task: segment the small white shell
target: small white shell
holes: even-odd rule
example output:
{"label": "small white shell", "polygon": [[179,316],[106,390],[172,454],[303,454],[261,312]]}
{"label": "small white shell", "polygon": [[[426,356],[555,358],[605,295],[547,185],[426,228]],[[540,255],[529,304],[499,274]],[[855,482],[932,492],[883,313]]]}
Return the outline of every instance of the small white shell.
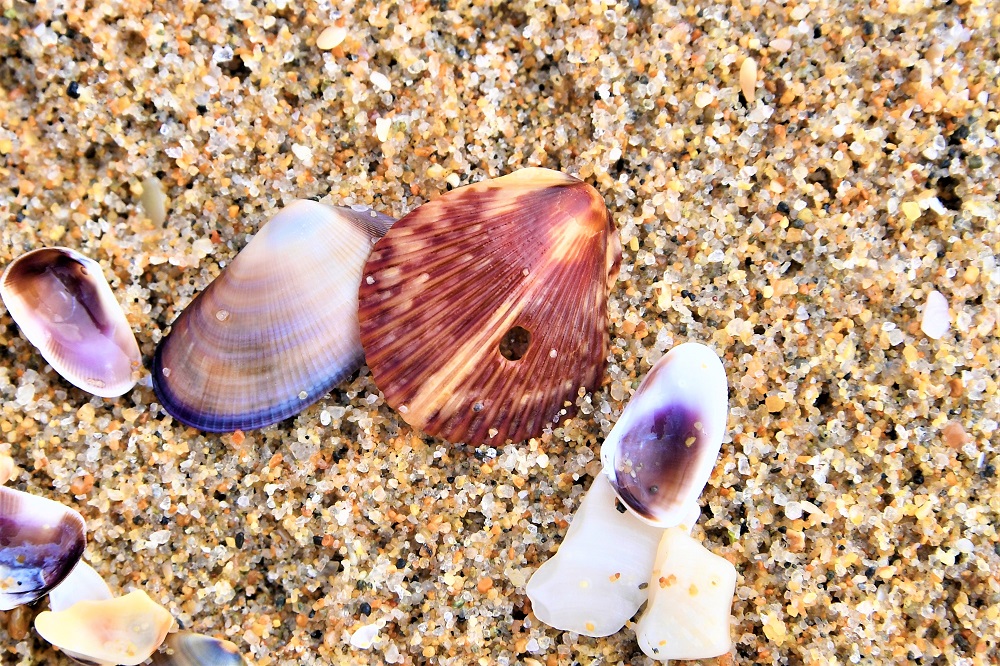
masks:
{"label": "small white shell", "polygon": [[656,363],[641,383],[601,448],[601,457],[604,471],[622,502],[644,521],[660,527],[671,527],[679,524],[706,485],[719,453],[728,417],[728,393],[726,375],[720,359],[709,347],[696,343],[685,343],[674,348]]}
{"label": "small white shell", "polygon": [[669,528],[664,533],[657,549],[656,560],[648,586],[649,601],[635,628],[639,646],[646,655],[657,660],[682,659],[706,659],[727,653],[732,647],[730,615],[737,578],[735,567],[727,560],[710,552],[700,543],[678,528]]}
{"label": "small white shell", "polygon": [[68,609],[58,612],[44,611],[35,618],[35,630],[46,640],[77,659],[100,664],[119,664],[125,666],[136,666],[149,658],[160,645],[174,624],[173,618],[163,607],[151,600],[145,592],[138,590],[117,598],[99,601],[80,601]]}
{"label": "small white shell", "polygon": [[535,617],[555,628],[594,637],[608,636],[620,630],[648,597],[644,588],[653,567],[656,549],[663,530],[646,524],[627,511],[618,509],[615,495],[605,475],[598,475],[585,496],[558,551],[533,574],[526,587]]}
{"label": "small white shell", "polygon": [[118,397],[135,386],[141,364],[141,358],[134,334],[98,263],[70,249],[56,247],[35,250],[19,257],[6,270],[0,280],[0,296],[25,338],[37,347],[44,358],[60,375],[75,386],[101,397]]}
{"label": "small white shell", "polygon": [[936,340],[944,336],[950,328],[950,321],[949,304],[945,296],[937,291],[930,291],[927,296],[927,300],[923,312],[921,322],[921,330],[928,338]]}
{"label": "small white shell", "polygon": [[50,591],[48,595],[49,606],[51,611],[58,612],[68,609],[80,601],[101,601],[113,598],[113,593],[102,577],[87,563],[80,561],[69,575],[57,586]]}

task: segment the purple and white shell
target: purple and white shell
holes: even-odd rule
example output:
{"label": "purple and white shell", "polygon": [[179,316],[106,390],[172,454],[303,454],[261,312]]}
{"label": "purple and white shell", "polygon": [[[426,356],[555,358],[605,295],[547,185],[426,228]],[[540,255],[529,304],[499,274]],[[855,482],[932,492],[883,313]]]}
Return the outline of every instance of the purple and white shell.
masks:
{"label": "purple and white shell", "polygon": [[601,455],[603,470],[621,501],[638,517],[650,524],[670,528],[680,523],[705,486],[717,459],[726,427],[728,411],[728,392],[726,376],[721,360],[709,347],[696,343],[685,343],[674,348],[656,363],[640,385],[602,446]]}

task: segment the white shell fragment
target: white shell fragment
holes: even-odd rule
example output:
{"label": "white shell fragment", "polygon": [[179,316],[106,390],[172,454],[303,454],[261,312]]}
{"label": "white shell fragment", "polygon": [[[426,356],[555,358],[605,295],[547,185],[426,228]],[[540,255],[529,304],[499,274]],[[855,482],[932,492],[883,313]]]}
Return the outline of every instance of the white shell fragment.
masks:
{"label": "white shell fragment", "polygon": [[124,596],[108,600],[78,602],[69,609],[57,612],[44,611],[35,618],[35,630],[46,640],[76,659],[101,664],[119,664],[125,666],[136,666],[149,658],[160,645],[174,624],[173,618],[163,607],[151,600],[145,592],[138,590]]}
{"label": "white shell fragment", "polygon": [[936,340],[944,336],[950,328],[950,321],[949,304],[946,297],[938,291],[930,291],[927,296],[927,300],[923,311],[921,323],[921,331],[929,338]]}
{"label": "white shell fragment", "polygon": [[118,397],[135,386],[141,364],[141,357],[133,332],[98,263],[70,249],[55,247],[35,250],[19,257],[6,270],[0,280],[0,296],[25,338],[37,347],[44,358],[60,375],[75,386],[101,397]]}
{"label": "white shell fragment", "polygon": [[1,486],[7,483],[14,473],[15,469],[15,465],[13,459],[9,456],[5,454],[0,454],[0,486]]}
{"label": "white shell fragment", "polygon": [[594,637],[607,636],[618,632],[636,612],[647,597],[646,585],[653,567],[656,549],[663,530],[646,524],[623,509],[619,510],[614,492],[604,475],[598,475],[585,496],[558,551],[533,574],[526,587],[535,616],[541,621],[555,628]]}
{"label": "white shell fragment", "polygon": [[601,457],[604,471],[622,502],[644,521],[660,527],[671,527],[681,523],[688,507],[696,501],[707,482],[719,454],[728,416],[728,392],[725,372],[719,357],[709,347],[696,343],[685,343],[674,348],[655,364],[638,388],[602,446]]}
{"label": "white shell fragment", "polygon": [[80,561],[68,576],[57,586],[50,591],[48,597],[50,611],[57,612],[67,610],[80,601],[100,601],[112,599],[114,595],[104,579],[87,563]]}
{"label": "white shell fragment", "polygon": [[727,560],[710,552],[699,542],[677,527],[665,530],[657,550],[656,561],[648,586],[649,601],[635,628],[639,646],[646,655],[656,660],[712,658],[727,653],[732,647],[730,616],[737,578],[735,567]]}
{"label": "white shell fragment", "polygon": [[162,184],[160,180],[154,176],[150,176],[142,182],[141,187],[142,191],[140,197],[140,202],[143,210],[150,221],[157,226],[162,226],[166,219],[169,201],[166,195]]}
{"label": "white shell fragment", "polygon": [[744,60],[741,66],[739,74],[739,82],[741,91],[748,104],[753,104],[755,101],[755,89],[757,77],[757,67],[756,62],[753,57],[748,56]]}

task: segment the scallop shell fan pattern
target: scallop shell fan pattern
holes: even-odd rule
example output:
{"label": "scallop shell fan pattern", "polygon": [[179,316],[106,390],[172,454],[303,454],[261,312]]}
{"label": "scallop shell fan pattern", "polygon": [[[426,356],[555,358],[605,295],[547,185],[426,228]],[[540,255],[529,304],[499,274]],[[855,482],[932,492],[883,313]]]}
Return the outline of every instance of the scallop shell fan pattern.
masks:
{"label": "scallop shell fan pattern", "polygon": [[376,245],[366,265],[359,298],[362,343],[373,378],[387,400],[409,424],[452,442],[519,441],[539,434],[566,409],[569,413],[581,387],[591,391],[600,385],[607,348],[607,291],[616,278],[621,254],[620,242],[602,197],[592,187],[566,174],[532,167],[495,179],[457,189],[408,213]]}

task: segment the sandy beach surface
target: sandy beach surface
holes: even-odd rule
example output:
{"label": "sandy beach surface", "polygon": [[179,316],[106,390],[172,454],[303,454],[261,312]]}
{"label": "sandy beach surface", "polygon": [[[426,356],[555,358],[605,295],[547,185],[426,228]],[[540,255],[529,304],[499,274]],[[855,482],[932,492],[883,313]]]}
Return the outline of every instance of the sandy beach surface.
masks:
{"label": "sandy beach surface", "polygon": [[[137,336],[146,367],[174,319],[279,208],[297,197],[368,206],[397,217],[453,188],[534,165],[574,174],[601,191],[621,235],[624,263],[609,300],[611,345],[603,386],[577,400],[578,413],[531,441],[456,447],[413,430],[385,403],[366,368],[296,417],[259,431],[210,436],[180,425],[158,405],[147,375],[121,399],[95,399],[57,376],[4,311],[0,318],[0,446],[18,465],[11,485],[76,507],[88,521],[87,559],[119,594],[142,588],[187,628],[232,640],[253,664],[649,664],[628,627],[612,638],[586,638],[540,625],[524,593],[526,580],[556,549],[599,466],[598,449],[643,375],[670,347],[688,340],[708,344],[723,358],[730,385],[730,425],[693,534],[738,568],[731,653],[705,664],[997,664],[1000,627],[1000,456],[998,452],[1000,328],[998,161],[1000,12],[986,0],[660,2],[293,2],[286,0],[199,2],[0,0],[0,265],[41,246],[69,246],[100,262]],[[27,611],[0,613],[0,664],[70,664],[27,626],[43,602]],[[921,331],[922,310],[935,289],[948,298],[950,329],[938,340]],[[156,178],[169,201],[161,222],[140,201]],[[370,648],[350,644],[368,633]]]}

